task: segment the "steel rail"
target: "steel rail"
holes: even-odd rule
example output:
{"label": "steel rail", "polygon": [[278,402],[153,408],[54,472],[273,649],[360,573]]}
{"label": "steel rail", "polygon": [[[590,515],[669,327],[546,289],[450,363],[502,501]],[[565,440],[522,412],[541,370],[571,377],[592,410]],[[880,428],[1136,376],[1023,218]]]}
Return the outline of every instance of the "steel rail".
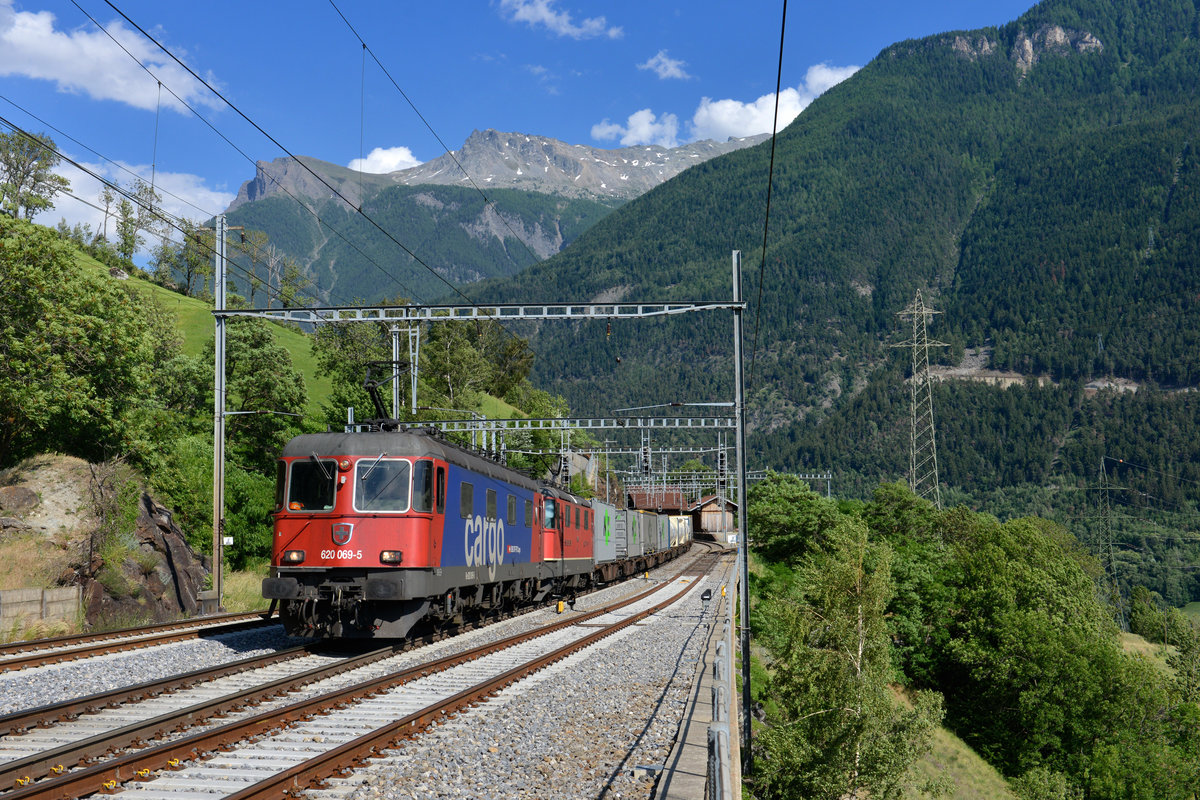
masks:
{"label": "steel rail", "polygon": [[[24,782],[3,796],[5,800],[24,800],[54,798],[65,800],[105,790],[128,781],[149,779],[152,772],[163,769],[176,769],[181,762],[198,758],[204,753],[224,748],[237,741],[269,733],[321,714],[325,709],[344,706],[427,675],[441,671],[558,630],[576,625],[638,601],[662,589],[667,584],[661,584],[636,595],[583,614],[388,675],[371,679],[279,709],[237,720],[217,728],[199,732],[136,752],[124,754],[111,760],[36,782]],[[671,582],[695,568],[695,562],[672,577]],[[713,555],[711,550],[696,562]]]}
{"label": "steel rail", "polygon": [[[67,647],[50,645],[29,650],[10,644],[0,651],[0,672],[81,659],[95,655],[118,652],[209,635],[230,633],[278,624],[259,613],[223,615],[219,617],[205,618],[206,622],[194,620],[152,626],[136,630],[130,629],[108,634],[87,634],[76,637],[58,637]],[[215,625],[206,620],[223,619]],[[39,644],[57,640],[34,640]],[[4,658],[6,651],[14,655]],[[78,647],[69,646],[73,641]]]}
{"label": "steel rail", "polygon": [[[506,687],[603,639],[616,633],[677,602],[695,587],[693,581],[670,598],[543,655],[375,730],[370,733],[325,752],[249,787],[226,796],[225,800],[259,800],[263,798],[275,798],[311,787],[327,778],[340,774],[404,740],[411,739],[437,721],[484,701]],[[699,560],[716,559],[711,553]]]}
{"label": "steel rail", "polygon": [[[60,721],[76,718],[81,715],[90,713],[190,687],[205,681],[284,661],[312,651],[312,645],[303,645],[266,655],[252,656],[223,664],[216,667],[201,669],[156,680],[16,712],[0,717],[0,736],[18,734],[36,727],[43,728]],[[6,782],[0,776],[0,787]]]}
{"label": "steel rail", "polygon": [[[0,766],[0,785],[22,786],[52,775],[62,774],[66,765],[84,764],[116,750],[130,747],[174,730],[183,729],[290,692],[317,681],[391,657],[404,648],[406,642],[393,645],[285,677],[127,725],[26,757]],[[269,657],[273,663],[282,659]]]}
{"label": "steel rail", "polygon": [[158,624],[94,633],[72,634],[54,637],[18,641],[0,644],[0,657],[12,654],[78,643],[83,643],[115,638],[135,636],[150,630],[166,630],[175,628],[194,627],[209,624],[244,620],[253,617],[261,617],[267,612],[263,611],[228,613],[203,617],[199,617]]}

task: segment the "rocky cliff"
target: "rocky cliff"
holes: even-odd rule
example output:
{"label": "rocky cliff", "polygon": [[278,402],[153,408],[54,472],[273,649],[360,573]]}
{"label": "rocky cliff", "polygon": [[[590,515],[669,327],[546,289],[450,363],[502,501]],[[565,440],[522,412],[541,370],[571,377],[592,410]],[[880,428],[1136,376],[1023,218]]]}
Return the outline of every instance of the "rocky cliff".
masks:
{"label": "rocky cliff", "polygon": [[73,457],[47,455],[31,458],[16,467],[0,473],[0,588],[39,588],[80,585],[86,625],[99,629],[170,620],[198,613],[197,594],[203,588],[209,572],[207,559],[194,552],[166,508],[130,481],[132,476],[118,465],[94,465]]}

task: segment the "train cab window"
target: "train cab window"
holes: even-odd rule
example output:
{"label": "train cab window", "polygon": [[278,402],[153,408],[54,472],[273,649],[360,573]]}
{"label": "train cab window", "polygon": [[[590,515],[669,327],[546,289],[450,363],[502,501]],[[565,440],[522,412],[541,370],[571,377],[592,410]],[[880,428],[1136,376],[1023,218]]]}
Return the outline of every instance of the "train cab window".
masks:
{"label": "train cab window", "polygon": [[461,518],[468,519],[473,515],[473,485],[469,483],[463,482],[460,486],[460,492],[459,513]]}
{"label": "train cab window", "polygon": [[543,527],[547,529],[554,529],[558,528],[556,510],[555,500],[547,498],[544,504],[544,523]]}
{"label": "train cab window", "polygon": [[517,521],[516,512],[516,497],[513,495],[507,495],[507,506],[506,523],[510,526],[515,526]]}
{"label": "train cab window", "polygon": [[407,460],[390,460],[368,458],[357,461],[356,474],[355,508],[360,511],[374,511],[401,512],[409,510],[411,472],[412,465]]}
{"label": "train cab window", "polygon": [[433,480],[433,466],[432,462],[425,460],[414,461],[413,472],[412,511],[417,512],[431,512],[433,508],[434,487]]}
{"label": "train cab window", "polygon": [[497,492],[492,489],[486,489],[486,518],[489,520],[493,520],[497,519]]}
{"label": "train cab window", "polygon": [[436,512],[443,515],[445,511],[446,495],[446,472],[444,467],[438,466],[436,469]]}
{"label": "train cab window", "polygon": [[333,509],[337,474],[337,462],[332,459],[320,459],[315,456],[309,459],[293,461],[291,465],[287,496],[287,506],[289,511],[305,511],[312,512],[329,511]]}
{"label": "train cab window", "polygon": [[579,529],[580,526],[580,509],[576,506],[574,516],[574,526]]}
{"label": "train cab window", "polygon": [[529,500],[524,500],[524,527],[532,527],[533,521],[533,503]]}

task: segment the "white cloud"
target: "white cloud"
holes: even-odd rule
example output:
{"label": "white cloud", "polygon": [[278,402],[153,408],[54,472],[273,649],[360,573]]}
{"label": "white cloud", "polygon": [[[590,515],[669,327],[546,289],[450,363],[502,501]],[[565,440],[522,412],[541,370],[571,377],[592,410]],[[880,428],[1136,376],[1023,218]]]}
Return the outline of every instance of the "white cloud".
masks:
{"label": "white cloud", "polygon": [[510,13],[513,21],[524,22],[533,27],[541,26],[559,36],[579,40],[591,38],[620,38],[624,33],[620,27],[609,27],[606,18],[602,16],[584,19],[580,24],[574,24],[570,12],[555,9],[555,0],[501,0],[501,8]]}
{"label": "white cloud", "polygon": [[365,159],[354,159],[347,165],[350,170],[376,174],[385,174],[417,166],[423,163],[416,158],[408,147],[399,146],[390,148],[374,148]]}
{"label": "white cloud", "polygon": [[[716,100],[704,97],[692,118],[690,129],[695,139],[711,139],[722,141],[730,137],[739,137],[772,132],[775,113],[775,93],[761,96],[751,104],[732,99]],[[808,68],[805,79],[799,87],[784,89],[779,96],[778,128],[782,129],[791,122],[820,94],[858,71],[859,66],[834,67],[827,64],[817,64]]]}
{"label": "white cloud", "polygon": [[591,132],[592,138],[602,141],[617,139],[624,135],[625,129],[621,126],[611,122],[606,118],[603,122],[593,125]]}
{"label": "white cloud", "polygon": [[[775,94],[771,93],[749,103],[731,99],[717,100],[703,97],[688,126],[688,141],[711,139],[720,141],[771,132],[775,114]],[[667,113],[657,116],[648,108],[631,114],[624,125],[606,119],[592,126],[591,136],[598,141],[619,140],[621,145],[656,144],[666,147],[674,147],[679,145],[679,122],[674,114]],[[822,63],[810,67],[799,87],[784,89],[779,96],[779,130],[792,122],[818,95],[857,72],[858,66],[835,67]]]}
{"label": "white cloud", "polygon": [[669,58],[666,50],[661,50],[646,62],[636,66],[640,70],[653,70],[660,79],[689,79],[693,77],[683,69],[687,62]]}
{"label": "white cloud", "polygon": [[146,110],[156,110],[159,97],[158,82],[138,64],[144,64],[164,85],[162,105],[184,113],[184,106],[167,91],[167,87],[189,103],[218,107],[221,103],[189,74],[146,40],[120,23],[105,25],[137,62],[102,31],[78,29],[68,31],[55,29],[56,17],[48,12],[14,11],[13,0],[0,0],[0,76],[16,75],[54,82],[59,91],[85,94],[97,100],[113,100]]}
{"label": "white cloud", "polygon": [[807,71],[804,85],[804,89],[811,94],[810,102],[825,91],[853,75],[860,67],[855,65],[840,67],[835,67],[825,63],[812,65]]}
{"label": "white cloud", "polygon": [[649,108],[640,110],[629,116],[624,126],[611,122],[606,119],[592,127],[591,134],[597,140],[619,139],[622,146],[629,146],[643,144],[656,144],[667,148],[679,146],[678,135],[679,126],[677,116],[667,113],[658,118]]}

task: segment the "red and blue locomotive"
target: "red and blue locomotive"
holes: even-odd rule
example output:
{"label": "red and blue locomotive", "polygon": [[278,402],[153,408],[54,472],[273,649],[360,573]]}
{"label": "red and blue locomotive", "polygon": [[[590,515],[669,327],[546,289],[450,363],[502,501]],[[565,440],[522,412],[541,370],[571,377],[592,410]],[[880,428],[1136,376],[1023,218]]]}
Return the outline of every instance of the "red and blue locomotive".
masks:
{"label": "red and blue locomotive", "polygon": [[263,596],[278,603],[280,616],[289,634],[334,637],[404,637],[418,621],[441,624],[561,597],[572,597],[578,590],[638,573],[689,548],[691,533],[667,539],[643,534],[632,513],[541,484],[482,455],[436,436],[432,431],[415,429],[306,434],[288,442],[278,462],[271,577],[263,580]]}

